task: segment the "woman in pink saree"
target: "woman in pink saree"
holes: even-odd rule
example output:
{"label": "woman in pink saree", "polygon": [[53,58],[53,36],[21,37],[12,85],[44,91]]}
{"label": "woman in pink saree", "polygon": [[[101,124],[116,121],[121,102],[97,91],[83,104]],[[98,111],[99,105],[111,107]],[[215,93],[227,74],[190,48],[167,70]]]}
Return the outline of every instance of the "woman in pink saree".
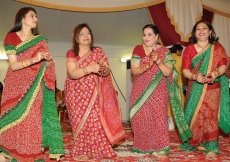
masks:
{"label": "woman in pink saree", "polygon": [[103,159],[114,158],[117,156],[112,147],[111,146],[126,136],[121,121],[121,115],[117,97],[110,74],[109,63],[102,49],[98,47],[93,47],[93,36],[91,30],[87,24],[80,24],[73,30],[73,49],[68,51],[67,54],[66,65],[67,63],[68,76],[65,83],[65,100],[75,144],[72,147],[71,154],[76,160]]}

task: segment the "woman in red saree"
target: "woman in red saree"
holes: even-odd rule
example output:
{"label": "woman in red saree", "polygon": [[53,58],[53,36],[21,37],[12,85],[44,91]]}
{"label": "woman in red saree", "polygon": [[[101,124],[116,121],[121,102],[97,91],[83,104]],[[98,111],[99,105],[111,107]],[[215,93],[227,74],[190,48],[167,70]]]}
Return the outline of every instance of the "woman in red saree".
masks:
{"label": "woman in red saree", "polygon": [[77,160],[102,159],[113,158],[117,156],[112,147],[111,146],[126,136],[121,122],[121,116],[116,93],[112,83],[108,61],[102,49],[98,47],[93,47],[93,36],[91,30],[87,24],[80,24],[73,30],[73,49],[67,52],[67,68],[69,76],[67,78],[65,84],[65,100],[74,139],[74,144],[71,151],[71,155]]}
{"label": "woman in red saree", "polygon": [[229,92],[227,75],[228,73],[228,56],[225,50],[220,43],[217,43],[218,39],[211,24],[204,21],[199,21],[194,26],[192,32],[192,45],[189,45],[185,50],[183,56],[183,72],[185,77],[189,79],[188,86],[188,90],[186,96],[185,118],[190,127],[193,136],[189,141],[181,145],[181,149],[189,150],[193,152],[196,148],[207,154],[207,158],[213,158],[220,153],[218,145],[219,127],[226,133],[230,133],[230,125]]}
{"label": "woman in red saree", "polygon": [[144,44],[136,46],[133,52],[131,63],[131,70],[134,77],[130,99],[130,117],[132,129],[134,133],[134,142],[132,150],[136,152],[153,154],[159,158],[166,158],[170,150],[170,145],[168,125],[168,112],[167,105],[170,97],[172,108],[177,126],[179,129],[182,141],[186,140],[190,135],[190,131],[187,126],[185,121],[183,119],[183,108],[181,102],[181,96],[180,89],[177,83],[178,73],[173,69],[173,65],[175,62],[168,49],[158,44],[157,41],[159,37],[159,30],[154,24],[148,24],[143,29],[143,38]]}
{"label": "woman in red saree", "polygon": [[43,161],[43,152],[46,147],[49,147],[50,158],[59,159],[64,153],[60,124],[58,119],[54,93],[55,83],[55,69],[51,54],[49,51],[46,38],[40,35],[32,35],[32,29],[36,28],[37,22],[36,11],[30,7],[24,7],[19,10],[15,18],[15,25],[5,37],[4,44],[10,67],[8,69],[4,82],[4,87],[2,97],[0,121],[0,157],[3,162],[6,158],[12,161],[21,161],[25,162],[38,161]]}

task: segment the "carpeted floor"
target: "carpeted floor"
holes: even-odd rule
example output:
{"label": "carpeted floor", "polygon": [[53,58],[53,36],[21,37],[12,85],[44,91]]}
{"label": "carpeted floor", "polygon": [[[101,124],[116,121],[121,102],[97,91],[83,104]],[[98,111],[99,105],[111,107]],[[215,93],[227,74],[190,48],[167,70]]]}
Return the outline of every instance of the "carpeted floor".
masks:
{"label": "carpeted floor", "polygon": [[[228,135],[220,135],[219,142],[221,153],[214,159],[210,160],[206,159],[206,158],[205,154],[204,154],[199,151],[191,152],[187,152],[179,149],[180,142],[178,136],[178,135],[176,130],[172,130],[171,132],[170,130],[170,135],[171,149],[170,154],[167,159],[161,160],[167,162],[172,161],[176,161],[176,162],[180,161],[193,162],[206,162],[204,161],[213,162],[230,162],[230,136]],[[133,153],[130,150],[132,146],[133,140],[133,136],[131,128],[129,124],[130,123],[123,123],[126,133],[126,138],[114,146],[114,149],[118,156],[116,159],[106,159],[99,161],[101,162],[152,162],[157,161],[156,157],[152,155]],[[69,149],[70,151],[71,144],[73,144],[73,139],[68,122],[62,122],[61,124],[63,131],[63,135],[65,151],[65,156],[61,158],[60,162],[78,162],[72,158],[71,158]],[[45,162],[53,162],[55,161],[49,159],[47,153]],[[99,162],[95,160],[94,160],[91,160],[91,162]]]}

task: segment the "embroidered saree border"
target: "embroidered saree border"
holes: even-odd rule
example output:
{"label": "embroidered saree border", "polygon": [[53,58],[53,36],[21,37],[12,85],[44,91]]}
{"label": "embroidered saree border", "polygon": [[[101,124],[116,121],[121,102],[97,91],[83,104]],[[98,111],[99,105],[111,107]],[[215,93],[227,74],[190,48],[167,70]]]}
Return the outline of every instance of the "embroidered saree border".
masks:
{"label": "embroidered saree border", "polygon": [[10,54],[17,54],[17,55],[26,50],[32,47],[38,43],[44,40],[46,40],[47,42],[47,40],[44,36],[40,35],[38,35],[33,37],[29,39],[26,39],[28,40],[22,42],[15,47],[16,46],[6,44],[5,46],[5,50],[7,55]]}
{"label": "embroidered saree border", "polygon": [[86,111],[83,117],[82,118],[82,119],[78,127],[77,127],[75,132],[73,134],[74,140],[75,142],[77,138],[85,123],[92,109],[97,97],[98,93],[97,88],[96,90],[95,88],[94,93],[90,102],[87,109],[86,110]]}
{"label": "embroidered saree border", "polygon": [[[190,127],[191,129],[192,125],[192,124],[196,117],[195,114],[197,114],[201,105],[198,103],[202,103],[205,93],[207,86],[208,85],[201,84],[195,81],[193,81],[191,87],[191,89],[188,96],[186,104],[185,115],[186,121]],[[210,59],[210,54],[206,54],[209,53],[210,53],[212,48],[214,48],[215,47],[210,45],[205,51],[203,51],[195,57],[193,58],[192,63],[192,69],[197,68],[196,74],[197,73],[203,73],[205,76],[207,73],[209,68],[207,67],[211,64],[209,63]],[[202,60],[202,63],[198,63],[201,62]]]}
{"label": "embroidered saree border", "polygon": [[[163,77],[163,75],[161,71],[159,70],[155,77],[151,80],[145,89],[140,95],[137,99],[133,104],[129,110],[130,120],[132,120],[132,119],[135,115],[140,109],[148,99],[150,96],[155,90],[157,86]],[[164,62],[165,64],[170,66],[170,65],[169,61],[172,60],[172,55],[171,57],[170,53],[167,53],[166,57],[164,58]],[[139,60],[138,57],[132,57],[132,61],[135,60]]]}
{"label": "embroidered saree border", "polygon": [[[171,84],[170,81],[168,77],[167,78],[167,83],[169,91],[171,107],[172,107],[172,111],[174,118],[176,124],[180,135],[180,139],[183,141],[185,141],[191,138],[192,134],[190,129],[185,120],[184,115],[184,109],[182,103],[182,97],[181,90],[177,82],[178,78],[178,73],[174,66],[173,65],[172,70],[173,80]],[[175,63],[175,61],[171,55],[170,53],[170,55],[166,57],[169,63],[170,62]],[[170,66],[170,65],[171,64],[167,65]]]}
{"label": "embroidered saree border", "polygon": [[43,65],[34,83],[25,96],[15,107],[3,116],[0,119],[0,134],[6,131],[12,127],[18,125],[24,119],[25,119],[33,105],[34,102],[39,91],[40,84],[42,79],[44,75],[45,69],[45,65]]}
{"label": "embroidered saree border", "polygon": [[42,84],[43,93],[42,112],[42,148],[49,147],[49,156],[50,158],[54,158],[58,160],[60,159],[60,156],[64,154],[64,150],[62,134],[61,129],[60,122],[58,118],[58,115],[56,107],[55,97],[55,93],[54,91],[47,88],[45,84],[45,82],[43,79]]}

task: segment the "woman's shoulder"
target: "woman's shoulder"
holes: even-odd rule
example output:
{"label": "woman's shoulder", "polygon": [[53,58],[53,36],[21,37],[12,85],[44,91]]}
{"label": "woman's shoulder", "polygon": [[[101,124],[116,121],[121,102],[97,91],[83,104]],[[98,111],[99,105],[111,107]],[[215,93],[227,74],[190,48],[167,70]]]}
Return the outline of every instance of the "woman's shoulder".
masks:
{"label": "woman's shoulder", "polygon": [[7,33],[4,39],[4,42],[8,42],[10,40],[15,39],[16,35],[17,36],[16,32],[10,32],[12,33]]}
{"label": "woman's shoulder", "polygon": [[75,57],[75,52],[71,49],[67,51],[66,56],[67,58],[72,57],[72,58]]}
{"label": "woman's shoulder", "polygon": [[217,42],[213,44],[215,47],[216,48],[224,48],[221,43]]}
{"label": "woman's shoulder", "polygon": [[137,45],[133,48],[136,49],[143,49],[143,45]]}

